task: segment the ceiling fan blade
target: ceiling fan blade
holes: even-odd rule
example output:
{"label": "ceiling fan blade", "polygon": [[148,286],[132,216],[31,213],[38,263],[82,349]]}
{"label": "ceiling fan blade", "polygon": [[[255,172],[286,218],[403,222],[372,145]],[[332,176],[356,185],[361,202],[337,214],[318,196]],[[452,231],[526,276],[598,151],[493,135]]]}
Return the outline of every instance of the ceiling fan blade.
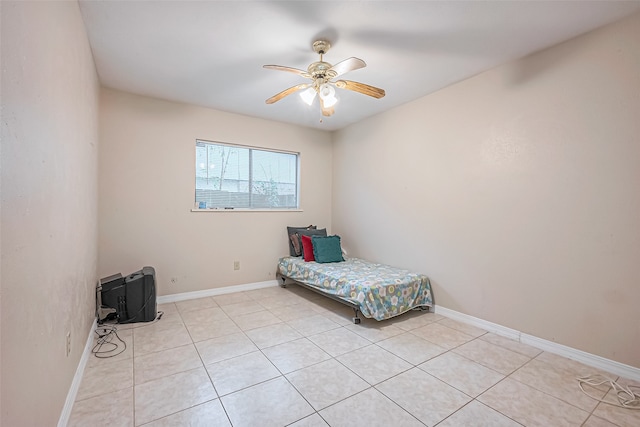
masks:
{"label": "ceiling fan blade", "polygon": [[320,96],[319,99],[322,113],[322,115],[328,117],[334,114],[335,110],[333,107],[325,107],[323,99]]}
{"label": "ceiling fan blade", "polygon": [[310,83],[308,84],[300,84],[289,88],[277,94],[270,98],[265,101],[268,104],[272,104],[289,95],[299,90],[305,89],[312,85]]}
{"label": "ceiling fan blade", "polygon": [[264,68],[283,71],[294,73],[306,78],[310,78],[311,77],[307,71],[295,68],[283,66],[275,65],[263,65],[263,69]]}
{"label": "ceiling fan blade", "polygon": [[364,94],[379,99],[385,96],[385,90],[362,83],[352,81],[344,80],[339,80],[335,82],[335,86],[339,88],[350,90]]}
{"label": "ceiling fan blade", "polygon": [[334,65],[330,69],[330,71],[334,71],[336,73],[336,77],[345,73],[362,68],[366,67],[366,63],[362,60],[353,56]]}

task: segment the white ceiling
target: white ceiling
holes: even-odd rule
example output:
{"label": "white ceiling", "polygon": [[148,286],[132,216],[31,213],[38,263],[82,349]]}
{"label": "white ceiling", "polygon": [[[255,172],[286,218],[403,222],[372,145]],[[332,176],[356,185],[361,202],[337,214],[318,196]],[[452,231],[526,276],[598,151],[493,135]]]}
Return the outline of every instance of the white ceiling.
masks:
{"label": "white ceiling", "polygon": [[[104,86],[138,94],[209,107],[220,110],[326,130],[335,130],[428,94],[500,64],[556,44],[640,10],[640,1],[289,1],[116,1],[80,0],[80,5],[101,82]],[[386,89],[386,96],[380,100],[339,88],[334,116],[322,119],[317,99],[310,108],[295,93],[271,105],[264,104],[266,99],[287,88],[308,81],[298,75],[261,68],[265,64],[275,64],[304,69],[319,58],[310,47],[315,39],[327,39],[333,46],[323,59],[333,64],[352,56],[363,59],[368,67],[345,74],[344,78]]]}

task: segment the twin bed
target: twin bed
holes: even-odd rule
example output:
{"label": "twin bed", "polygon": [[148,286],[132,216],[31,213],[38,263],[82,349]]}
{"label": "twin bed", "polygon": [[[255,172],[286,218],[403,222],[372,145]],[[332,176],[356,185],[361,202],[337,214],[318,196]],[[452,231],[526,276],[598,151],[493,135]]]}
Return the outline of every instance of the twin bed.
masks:
{"label": "twin bed", "polygon": [[413,309],[428,310],[433,304],[430,282],[427,276],[402,269],[366,261],[356,258],[349,258],[340,262],[322,263],[307,261],[300,257],[289,256],[281,258],[278,263],[277,277],[281,282],[280,286],[285,287],[288,279],[296,283],[349,306],[354,310],[353,323],[360,323],[359,313],[366,317],[381,320],[392,318]]}

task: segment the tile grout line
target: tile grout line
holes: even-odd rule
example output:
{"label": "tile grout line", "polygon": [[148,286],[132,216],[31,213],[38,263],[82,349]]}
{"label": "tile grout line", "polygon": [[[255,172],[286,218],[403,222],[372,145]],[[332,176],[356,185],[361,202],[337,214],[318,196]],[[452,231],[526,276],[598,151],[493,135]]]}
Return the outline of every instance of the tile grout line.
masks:
{"label": "tile grout line", "polygon": [[[182,317],[182,313],[177,307],[176,303],[170,303],[176,305],[176,311],[187,331],[192,342],[183,346],[191,345],[193,346],[204,369],[216,395],[216,398],[202,402],[192,406],[185,408],[179,410],[173,413],[167,414],[159,418],[149,421],[151,423],[166,418],[184,411],[215,400],[219,400],[220,398],[206,367],[198,350],[195,342],[184,322],[184,318]],[[193,370],[200,369],[199,368],[188,369],[184,371],[176,372],[181,373],[188,372]],[[230,422],[228,415],[221,401],[219,401],[229,421]],[[192,311],[197,311],[196,309]],[[210,307],[205,307],[208,308]],[[173,347],[176,348],[178,347]],[[162,350],[165,351],[167,350]],[[150,354],[152,353],[147,353]],[[134,365],[135,367],[135,362]],[[152,381],[154,380],[149,380]],[[135,385],[135,380],[134,383]],[[149,423],[144,423],[147,424]]]}

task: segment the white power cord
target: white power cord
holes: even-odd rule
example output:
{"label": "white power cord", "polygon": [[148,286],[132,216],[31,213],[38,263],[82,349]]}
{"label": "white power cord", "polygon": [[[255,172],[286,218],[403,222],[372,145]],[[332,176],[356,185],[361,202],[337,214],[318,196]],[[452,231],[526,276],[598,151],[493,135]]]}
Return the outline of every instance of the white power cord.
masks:
{"label": "white power cord", "polygon": [[[640,386],[629,386],[623,387],[615,381],[602,375],[592,375],[578,378],[579,386],[583,393],[595,400],[611,405],[628,409],[640,410],[640,394],[632,390],[632,388],[640,390]],[[595,386],[606,384],[615,391],[618,401],[618,403],[607,401],[593,396],[585,391],[583,385],[585,384],[596,387]]]}

